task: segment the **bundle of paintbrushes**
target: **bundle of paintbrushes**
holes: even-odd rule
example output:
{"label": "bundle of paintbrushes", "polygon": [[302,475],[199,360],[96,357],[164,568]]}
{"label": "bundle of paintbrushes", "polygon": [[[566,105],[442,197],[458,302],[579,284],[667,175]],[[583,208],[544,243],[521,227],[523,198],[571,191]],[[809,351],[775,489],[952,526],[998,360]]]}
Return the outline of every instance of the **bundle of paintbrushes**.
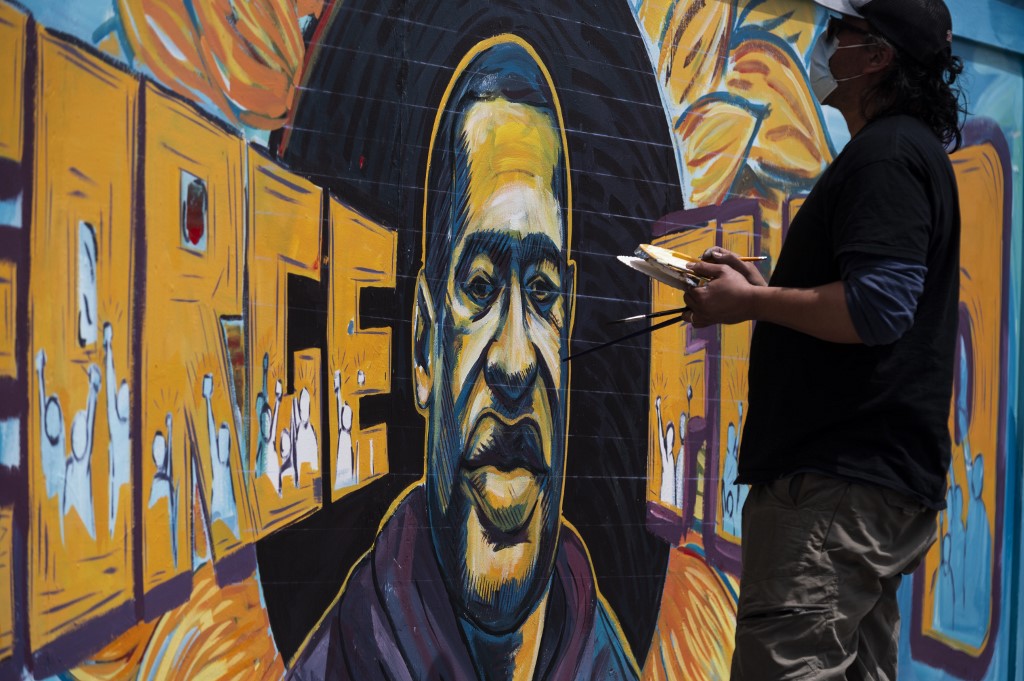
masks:
{"label": "bundle of paintbrushes", "polygon": [[[633,256],[617,256],[623,264],[673,288],[685,290],[707,284],[709,280],[694,273],[691,268],[691,264],[700,260],[692,256],[650,244],[640,244]],[[615,324],[643,321],[663,317],[669,318],[610,341],[598,345],[564,358],[564,362],[648,333],[685,321],[683,313],[688,309],[683,307],[646,314],[640,314],[609,322]],[[763,257],[740,257],[744,261],[763,261]]]}
{"label": "bundle of paintbrushes", "polygon": [[[656,280],[678,289],[686,289],[698,286],[708,281],[690,272],[689,263],[696,261],[692,257],[650,244],[641,244],[636,251],[634,256],[618,256],[619,260],[628,266]],[[671,317],[646,327],[564,358],[563,361],[568,361],[639,336],[683,321],[684,307],[647,314],[642,314],[610,321],[616,324],[640,321],[661,317]]]}

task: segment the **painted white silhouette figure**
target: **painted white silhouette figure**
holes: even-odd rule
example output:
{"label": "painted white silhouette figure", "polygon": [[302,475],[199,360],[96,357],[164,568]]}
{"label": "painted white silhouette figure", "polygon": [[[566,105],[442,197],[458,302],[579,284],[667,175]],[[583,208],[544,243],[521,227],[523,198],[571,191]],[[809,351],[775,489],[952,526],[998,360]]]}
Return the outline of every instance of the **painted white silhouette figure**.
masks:
{"label": "painted white silhouette figure", "polygon": [[742,428],[743,406],[741,401],[738,405],[738,424],[729,423],[727,431],[726,457],[722,482],[722,502],[723,530],[736,537],[741,536],[741,513],[749,488],[745,485],[735,483],[738,475],[738,455],[740,444],[740,433]]}
{"label": "painted white silhouette figure", "polygon": [[354,474],[352,429],[353,421],[353,409],[342,399],[341,388],[341,371],[334,371],[334,390],[336,395],[339,427],[338,432],[338,441],[335,468],[336,472],[334,486],[335,490],[354,484],[359,481]]}
{"label": "painted white silhouette figure", "polygon": [[686,434],[687,414],[681,413],[679,421],[679,445],[677,454],[675,460],[675,470],[674,481],[675,485],[673,503],[677,508],[682,509],[683,505],[685,482],[684,467],[685,463],[684,454],[684,447],[686,440]]}
{"label": "painted white silhouette figure", "polygon": [[212,374],[206,374],[203,380],[202,393],[207,405],[209,440],[212,475],[211,523],[220,518],[231,529],[235,536],[239,536],[238,516],[230,468],[230,455],[231,433],[228,423],[223,421],[218,431],[215,424],[211,399],[214,387]]}
{"label": "painted white silhouette figure", "polygon": [[[96,409],[102,378],[101,370],[94,363],[88,367],[89,385],[89,393],[86,411],[78,411],[72,421],[70,434],[71,452],[66,462],[62,509],[62,516],[66,516],[72,508],[78,513],[91,538],[96,538],[92,492],[91,463],[94,434]],[[62,524],[61,530],[63,542],[64,533]]]}
{"label": "painted white silhouette figure", "polygon": [[679,447],[675,462],[675,486],[674,505],[682,511],[684,505],[685,485],[686,482],[685,469],[686,458],[684,456],[687,431],[687,427],[693,394],[692,386],[688,386],[686,395],[687,401],[687,407],[685,411],[680,413],[679,424]]}
{"label": "painted white silhouette figure", "polygon": [[722,528],[726,533],[737,536],[739,532],[737,519],[739,503],[739,487],[735,482],[737,471],[737,460],[735,449],[737,445],[736,428],[735,424],[729,422],[727,430],[727,440],[724,467],[724,473],[721,481],[722,487],[721,501],[722,505]]}
{"label": "painted white silhouette figure", "polygon": [[118,387],[114,365],[112,347],[112,338],[113,332],[111,324],[105,322],[103,333],[106,364],[106,391],[108,426],[110,438],[109,447],[109,527],[110,537],[114,536],[121,487],[129,484],[131,448],[130,441],[130,399],[129,388],[126,380],[122,380]]}
{"label": "painted white silhouette figure", "polygon": [[88,223],[83,221],[79,223],[78,258],[78,323],[77,328],[79,345],[83,347],[94,344],[97,337],[97,257],[98,249],[94,228]]}
{"label": "painted white silhouette figure", "polygon": [[281,454],[281,468],[279,476],[279,488],[283,489],[284,481],[285,477],[291,476],[294,488],[298,486],[293,450],[293,442],[292,425],[282,431],[280,438]]}
{"label": "painted white silhouette figure", "polygon": [[656,399],[656,410],[658,425],[659,448],[661,460],[661,484],[659,494],[660,500],[676,506],[676,470],[673,450],[674,446],[674,425],[670,422],[667,426],[663,426],[661,407],[662,399],[659,395]]}
{"label": "painted white silhouette figure", "polygon": [[[46,394],[44,373],[46,362],[46,352],[40,349],[36,356],[35,366],[38,378],[41,425],[41,461],[44,474],[47,497],[51,498],[62,494],[64,485],[64,477],[66,462],[66,449],[65,445],[64,420],[58,396]],[[61,526],[63,526],[63,515],[61,515]],[[61,498],[61,508],[63,503]]]}
{"label": "painted white silhouette figure", "polygon": [[283,393],[282,383],[279,379],[275,385],[275,399],[272,411],[264,410],[261,420],[261,426],[262,431],[268,439],[263,453],[264,471],[266,476],[270,479],[275,490],[280,497],[282,492],[281,483],[281,463],[276,445],[275,435],[278,425],[281,398]]}
{"label": "painted white silhouette figure", "polygon": [[152,456],[155,468],[148,505],[151,509],[161,498],[167,498],[169,511],[169,529],[174,566],[177,568],[178,553],[177,544],[177,487],[173,478],[173,446],[172,415],[168,412],[165,419],[167,436],[158,430],[154,436],[152,446]]}
{"label": "painted white silhouette figure", "polygon": [[311,414],[310,407],[310,392],[304,387],[300,392],[297,400],[293,401],[293,411],[294,449],[296,463],[295,468],[297,477],[303,464],[309,464],[313,471],[319,470],[319,453],[317,437],[314,429],[310,421]]}

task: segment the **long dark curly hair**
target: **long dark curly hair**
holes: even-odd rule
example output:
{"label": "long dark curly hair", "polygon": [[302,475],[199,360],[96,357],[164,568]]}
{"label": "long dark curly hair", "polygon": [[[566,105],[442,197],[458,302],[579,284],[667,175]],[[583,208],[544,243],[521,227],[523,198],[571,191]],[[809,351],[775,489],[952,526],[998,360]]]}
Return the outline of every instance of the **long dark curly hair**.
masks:
{"label": "long dark curly hair", "polygon": [[863,101],[872,108],[868,120],[888,115],[905,114],[917,118],[929,126],[942,143],[954,151],[962,145],[962,126],[967,112],[965,95],[957,82],[964,69],[963,60],[948,49],[942,50],[926,63],[915,60],[880,36],[874,36],[878,41],[889,45],[894,51],[893,65],[877,83],[871,87]]}

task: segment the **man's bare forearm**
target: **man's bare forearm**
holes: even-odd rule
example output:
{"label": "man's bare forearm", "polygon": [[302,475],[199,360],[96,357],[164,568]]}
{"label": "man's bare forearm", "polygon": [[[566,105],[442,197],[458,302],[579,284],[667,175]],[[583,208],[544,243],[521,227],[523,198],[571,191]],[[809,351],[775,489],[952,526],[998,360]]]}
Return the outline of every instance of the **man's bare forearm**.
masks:
{"label": "man's bare forearm", "polygon": [[753,287],[749,290],[750,300],[750,316],[755,320],[766,321],[798,331],[828,342],[857,344],[862,342],[852,322],[847,305],[843,282],[838,281],[812,288]]}

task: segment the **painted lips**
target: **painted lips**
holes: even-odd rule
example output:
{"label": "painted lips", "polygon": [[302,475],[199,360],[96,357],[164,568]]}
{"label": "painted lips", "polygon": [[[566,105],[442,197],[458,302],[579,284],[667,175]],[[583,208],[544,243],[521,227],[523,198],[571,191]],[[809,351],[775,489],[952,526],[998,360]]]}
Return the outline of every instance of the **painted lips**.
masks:
{"label": "painted lips", "polygon": [[523,529],[532,516],[547,478],[547,474],[538,429],[532,421],[508,425],[488,416],[481,419],[473,435],[468,455],[463,462],[462,479],[463,490],[481,516],[482,520],[503,534],[514,534]]}

